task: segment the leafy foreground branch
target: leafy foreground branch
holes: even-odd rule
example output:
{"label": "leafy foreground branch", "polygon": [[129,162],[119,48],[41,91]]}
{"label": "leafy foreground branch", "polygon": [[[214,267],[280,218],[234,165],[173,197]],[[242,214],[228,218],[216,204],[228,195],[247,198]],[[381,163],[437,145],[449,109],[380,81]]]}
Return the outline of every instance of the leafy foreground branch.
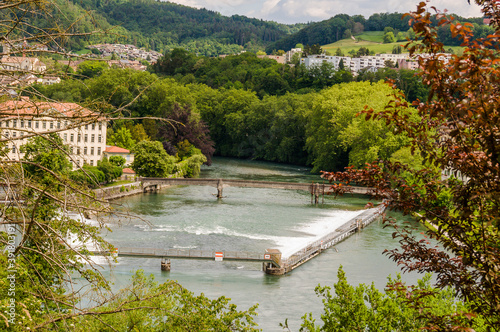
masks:
{"label": "leafy foreground branch", "polygon": [[229,303],[229,299],[221,297],[212,301],[203,295],[196,296],[172,280],[162,284],[155,283],[153,276],[146,276],[140,269],[132,278],[132,286],[109,298],[105,304],[94,311],[82,311],[70,312],[36,327],[49,326],[57,322],[64,321],[75,331],[224,331],[260,331],[252,327],[257,325],[252,320],[258,305],[253,306],[247,311],[236,311],[236,305]]}
{"label": "leafy foreground branch", "polygon": [[[437,317],[446,315],[451,317],[448,323],[462,323],[468,319],[464,314],[470,310],[464,303],[456,301],[453,290],[448,288],[442,290],[431,287],[430,282],[430,273],[420,280],[417,285],[408,287],[402,282],[398,274],[397,279],[388,278],[388,282],[384,292],[380,292],[373,284],[369,286],[362,284],[355,287],[349,284],[341,266],[337,272],[338,282],[333,285],[334,294],[330,287],[316,287],[316,294],[321,297],[324,305],[324,311],[321,316],[322,326],[317,325],[311,313],[302,316],[303,321],[300,331],[316,332],[323,331],[410,331],[417,331],[426,327],[427,323]],[[473,326],[476,331],[486,331],[483,326],[484,321],[476,317]],[[412,301],[421,298],[417,305]]]}
{"label": "leafy foreground branch", "polygon": [[[418,170],[402,163],[376,162],[358,170],[351,168],[339,173],[324,173],[324,178],[342,183],[355,183],[376,188],[373,195],[387,199],[392,209],[415,215],[423,223],[431,226],[427,232],[433,238],[437,239],[442,247],[436,247],[415,237],[409,228],[396,227],[393,237],[400,239],[401,248],[385,252],[406,271],[431,272],[435,274],[438,288],[452,287],[459,299],[467,303],[470,311],[461,318],[447,314],[436,314],[428,319],[425,328],[429,330],[450,331],[462,330],[471,331],[477,317],[484,317],[486,331],[500,331],[500,72],[498,56],[500,9],[493,1],[477,1],[494,21],[496,33],[472,42],[470,25],[454,24],[452,19],[438,13],[439,25],[450,24],[451,33],[462,40],[465,50],[462,56],[455,55],[448,61],[442,60],[443,45],[437,41],[437,27],[433,26],[425,3],[420,3],[416,11],[409,14],[413,29],[421,43],[406,46],[412,54],[427,53],[431,55],[419,59],[422,81],[431,88],[428,100],[413,102],[418,117],[410,116],[411,109],[401,94],[395,93],[393,102],[382,112],[364,110],[365,117],[381,119],[395,126],[397,132],[405,133],[410,139],[412,155],[422,158],[424,167]],[[408,302],[415,307],[422,307],[430,294],[409,298]],[[336,193],[341,193],[344,186],[337,184],[332,187]]]}
{"label": "leafy foreground branch", "polygon": [[[104,221],[112,211],[106,204],[102,204],[86,186],[86,182],[77,182],[71,179],[71,165],[68,155],[69,148],[56,133],[36,135],[19,149],[23,154],[21,160],[8,160],[6,149],[1,149],[0,178],[6,198],[0,205],[0,314],[0,331],[19,331],[33,330],[116,331],[136,330],[159,331],[256,331],[253,319],[257,305],[246,311],[240,311],[223,296],[212,301],[203,295],[195,296],[174,282],[169,282],[159,285],[139,271],[135,276],[131,286],[115,294],[111,290],[110,283],[100,272],[99,267],[92,260],[90,249],[111,252],[115,248],[101,237],[100,230],[105,227]],[[95,221],[91,224],[85,221],[84,215],[91,215]],[[80,169],[88,178],[93,175]]]}

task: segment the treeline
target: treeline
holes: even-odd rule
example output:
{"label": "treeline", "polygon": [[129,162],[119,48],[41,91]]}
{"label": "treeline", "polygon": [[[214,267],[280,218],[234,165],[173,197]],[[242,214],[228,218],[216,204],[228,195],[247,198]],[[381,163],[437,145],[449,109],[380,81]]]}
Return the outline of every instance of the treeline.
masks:
{"label": "treeline", "polygon": [[347,70],[335,70],[332,64],[324,63],[320,66],[309,68],[299,64],[297,58],[294,66],[279,64],[273,59],[259,58],[254,54],[249,52],[238,55],[228,56],[224,58],[216,58],[198,57],[182,49],[177,49],[167,53],[151,69],[160,76],[170,76],[182,83],[203,83],[214,89],[221,88],[231,88],[249,90],[253,91],[261,98],[267,95],[284,95],[291,92],[301,94],[320,91],[325,88],[341,83],[346,83],[356,80],[374,82],[387,79],[394,79],[397,86],[410,96],[410,101],[427,98],[427,90],[413,71],[406,70],[382,69],[375,73],[362,73],[356,78]]}
{"label": "treeline", "polygon": [[[265,96],[261,98],[253,91],[230,88],[215,89],[200,83],[182,84],[170,78],[158,78],[155,74],[119,69],[107,69],[99,76],[81,81],[76,79],[49,86],[36,86],[37,91],[49,98],[77,102],[88,106],[99,105],[99,110],[110,112],[120,106],[128,104],[132,117],[154,116],[166,121],[138,120],[131,125],[141,125],[149,139],[162,142],[166,151],[170,147],[181,151],[183,144],[189,143],[209,157],[215,143],[215,155],[258,159],[302,165],[312,165],[315,171],[324,170],[339,170],[350,164],[359,165],[375,160],[391,158],[403,145],[406,138],[397,135],[381,121],[365,121],[363,117],[355,117],[367,105],[377,110],[382,110],[389,100],[392,89],[384,83],[354,82],[336,85],[318,92],[303,94],[288,93],[281,96]],[[171,134],[176,131],[167,120],[179,120],[187,126],[176,127],[185,131],[175,141]],[[111,132],[117,132],[127,124],[122,121],[114,121]]]}
{"label": "treeline", "polygon": [[[408,19],[402,19],[400,13],[389,13],[373,14],[367,19],[360,15],[339,14],[327,20],[315,23],[287,25],[259,20],[237,15],[227,17],[213,11],[193,8],[168,2],[149,0],[77,0],[71,1],[55,0],[57,5],[51,8],[49,12],[33,14],[29,11],[23,13],[14,11],[2,13],[2,18],[8,20],[21,15],[33,26],[32,31],[26,31],[32,42],[36,42],[36,29],[48,27],[56,20],[60,29],[77,35],[68,38],[60,38],[49,45],[53,48],[62,48],[70,50],[80,50],[89,44],[104,43],[126,43],[162,52],[176,48],[183,48],[194,54],[209,56],[238,53],[243,50],[255,52],[264,49],[269,53],[276,50],[289,50],[299,43],[306,45],[325,45],[364,31],[380,31],[387,27],[403,32],[409,29]],[[482,25],[481,19],[469,19],[457,17],[457,21],[474,23],[474,29],[480,37],[490,33],[491,28]],[[440,37],[445,45],[457,45],[459,41],[452,37],[448,29],[440,29]],[[102,34],[86,35],[95,30],[96,26],[107,32]]]}
{"label": "treeline", "polygon": [[[401,13],[377,13],[372,15],[367,19],[360,15],[350,16],[346,14],[339,14],[327,20],[311,24],[303,29],[295,33],[270,44],[266,48],[266,52],[270,53],[276,50],[287,50],[292,48],[298,43],[312,45],[316,44],[323,45],[330,44],[345,38],[349,38],[353,34],[358,34],[364,31],[382,31],[389,26],[397,32],[403,32],[408,31],[410,27],[408,23],[409,17],[403,18]],[[468,22],[474,24],[475,37],[480,38],[489,34],[494,30],[488,26],[483,25],[482,18],[465,18],[453,15],[456,21],[463,23]],[[439,28],[439,35],[440,41],[446,45],[455,46],[460,44],[457,38],[452,38],[449,27],[443,26]],[[437,21],[434,15],[433,21],[437,27]]]}
{"label": "treeline", "polygon": [[[94,11],[106,19],[111,25],[124,27],[131,35],[126,39],[139,47],[148,47],[154,50],[162,52],[166,49],[180,46],[184,46],[197,41],[225,45],[236,45],[251,49],[261,49],[270,42],[277,41],[289,33],[296,31],[305,25],[295,25],[289,26],[272,22],[268,22],[243,16],[235,15],[228,17],[216,12],[205,9],[197,9],[165,1],[141,0],[122,1],[118,0],[103,1],[89,0],[73,1],[86,9]],[[220,54],[211,52],[198,46],[195,50],[190,47],[190,51],[210,55]]]}

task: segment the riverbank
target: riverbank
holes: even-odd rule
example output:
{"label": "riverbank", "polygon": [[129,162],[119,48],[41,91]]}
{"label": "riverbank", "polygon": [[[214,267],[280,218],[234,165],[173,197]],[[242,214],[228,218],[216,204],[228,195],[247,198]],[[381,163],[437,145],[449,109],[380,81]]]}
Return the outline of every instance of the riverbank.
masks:
{"label": "riverbank", "polygon": [[[137,195],[146,192],[141,181],[137,181],[132,183],[96,189],[93,190],[96,196],[96,199],[103,200],[113,200],[129,196]],[[159,185],[157,190],[170,186],[168,185]]]}

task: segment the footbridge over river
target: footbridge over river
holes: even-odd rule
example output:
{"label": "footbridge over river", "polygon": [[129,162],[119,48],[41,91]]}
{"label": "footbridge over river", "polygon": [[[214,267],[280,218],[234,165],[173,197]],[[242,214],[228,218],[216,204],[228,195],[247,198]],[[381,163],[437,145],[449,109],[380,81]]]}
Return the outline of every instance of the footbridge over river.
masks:
{"label": "footbridge over river", "polygon": [[[293,190],[305,191],[311,193],[311,202],[315,197],[315,203],[318,204],[319,200],[319,196],[327,194],[331,185],[322,183],[303,183],[283,182],[261,181],[230,179],[192,178],[159,178],[143,177],[138,179],[142,182],[143,188],[145,192],[158,190],[162,185],[186,185],[209,186],[217,188],[217,198],[223,198],[223,188],[230,187],[261,188]],[[346,186],[349,193],[366,195],[373,191],[373,188],[350,186]]]}

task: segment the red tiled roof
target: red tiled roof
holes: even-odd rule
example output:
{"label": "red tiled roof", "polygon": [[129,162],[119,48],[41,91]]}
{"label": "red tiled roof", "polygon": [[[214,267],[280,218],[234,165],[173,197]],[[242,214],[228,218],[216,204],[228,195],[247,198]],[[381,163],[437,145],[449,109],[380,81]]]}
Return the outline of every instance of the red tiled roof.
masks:
{"label": "red tiled roof", "polygon": [[95,113],[77,104],[73,103],[42,102],[37,102],[24,100],[22,101],[10,101],[0,104],[0,114],[6,116],[25,116],[29,115],[34,116],[40,116],[49,115],[53,116],[57,114],[57,116],[72,117],[77,118],[95,116]]}
{"label": "red tiled roof", "polygon": [[121,153],[130,154],[130,151],[126,149],[120,147],[114,146],[107,146],[104,152],[113,153]]}
{"label": "red tiled roof", "polygon": [[135,174],[135,171],[131,170],[133,169],[128,168],[124,168],[123,171],[124,174]]}

